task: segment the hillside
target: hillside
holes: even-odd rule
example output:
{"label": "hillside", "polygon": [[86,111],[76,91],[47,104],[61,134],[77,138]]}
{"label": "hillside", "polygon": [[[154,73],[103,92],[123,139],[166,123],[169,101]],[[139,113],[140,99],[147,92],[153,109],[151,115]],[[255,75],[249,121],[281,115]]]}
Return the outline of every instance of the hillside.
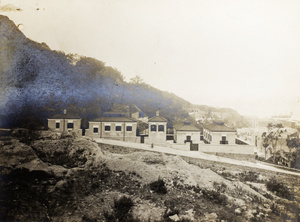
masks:
{"label": "hillside", "polygon": [[24,144],[18,137],[10,138],[1,137],[0,162],[0,221],[128,221],[216,221],[232,222],[237,221],[299,221],[299,194],[300,186],[298,177],[290,175],[261,170],[254,171],[250,168],[202,160],[197,161],[192,159],[152,152],[145,152],[129,148],[99,144],[85,138],[75,138],[70,135],[62,135],[51,132],[43,131],[38,139],[29,144]]}
{"label": "hillside", "polygon": [[157,110],[160,110],[161,115],[167,118],[170,128],[174,122],[192,120],[187,111],[192,104],[172,93],[162,91],[142,82],[126,82],[120,72],[116,69],[105,65],[105,63],[89,57],[74,55],[67,55],[63,52],[51,50],[45,43],[38,43],[29,39],[18,29],[14,23],[5,16],[0,16],[0,127],[9,127],[22,126],[23,123],[27,123],[31,120],[36,123],[42,123],[45,127],[47,117],[57,113],[61,113],[63,109],[67,110],[82,117],[83,128],[87,128],[87,123],[89,119],[96,118],[106,111],[110,111],[117,108],[120,111],[129,112],[130,108],[133,104],[140,108],[147,116],[153,116]]}
{"label": "hillside", "polygon": [[161,91],[143,83],[129,83],[125,82],[121,73],[111,67],[105,66],[105,63],[92,58],[74,55],[66,55],[62,52],[52,51],[45,43],[39,44],[25,37],[22,32],[18,30],[14,23],[4,16],[0,16],[0,65],[0,80],[1,98],[0,105],[1,125],[7,126],[18,125],[22,117],[32,114],[43,121],[47,116],[61,111],[66,108],[80,115],[84,118],[93,118],[110,109],[116,104],[127,111],[129,104],[135,104],[149,116],[154,115],[156,110],[160,109],[162,115],[166,116],[169,120],[175,119],[175,116],[183,119],[188,117],[187,112],[182,108],[190,105],[190,103],[170,93]]}

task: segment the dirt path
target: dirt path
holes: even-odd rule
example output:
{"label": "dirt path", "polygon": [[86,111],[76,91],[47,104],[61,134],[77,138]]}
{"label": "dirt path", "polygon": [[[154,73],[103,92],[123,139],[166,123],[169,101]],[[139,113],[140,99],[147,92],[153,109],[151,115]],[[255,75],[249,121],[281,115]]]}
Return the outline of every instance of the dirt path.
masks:
{"label": "dirt path", "polygon": [[111,140],[99,138],[94,138],[94,140],[98,143],[100,143],[112,145],[121,146],[138,149],[156,152],[160,152],[168,154],[178,155],[181,156],[207,160],[237,165],[242,166],[267,170],[286,174],[300,176],[300,173],[290,171],[282,169],[279,169],[275,167],[262,164],[263,163],[255,162],[250,162],[232,159],[208,154],[197,151],[193,151],[187,152],[188,151],[177,150],[165,147],[159,146],[154,146],[152,149],[150,144],[141,144],[121,141]]}

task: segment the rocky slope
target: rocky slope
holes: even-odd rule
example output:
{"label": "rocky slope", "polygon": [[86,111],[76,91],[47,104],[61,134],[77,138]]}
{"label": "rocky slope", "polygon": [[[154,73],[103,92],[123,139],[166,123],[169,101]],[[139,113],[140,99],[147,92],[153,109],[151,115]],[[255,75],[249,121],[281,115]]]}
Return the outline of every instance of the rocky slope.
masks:
{"label": "rocky slope", "polygon": [[[0,194],[0,221],[7,221],[281,221],[290,220],[297,221],[299,217],[299,178],[267,172],[258,173],[237,167],[229,169],[211,164],[192,164],[178,156],[149,152],[141,152],[127,148],[99,145],[86,138],[75,138],[71,135],[59,135],[44,131],[36,141],[26,144],[20,142],[18,138],[1,138],[0,159],[1,167]],[[289,185],[281,182],[289,180]]]}

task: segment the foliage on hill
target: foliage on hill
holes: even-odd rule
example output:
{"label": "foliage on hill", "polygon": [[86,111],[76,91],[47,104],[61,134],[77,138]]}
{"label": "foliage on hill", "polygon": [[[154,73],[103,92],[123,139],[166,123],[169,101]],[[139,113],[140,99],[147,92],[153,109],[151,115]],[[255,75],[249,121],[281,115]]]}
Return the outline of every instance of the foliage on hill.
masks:
{"label": "foliage on hill", "polygon": [[97,118],[102,112],[110,110],[114,106],[118,104],[125,109],[131,104],[135,104],[149,116],[155,115],[155,113],[159,108],[162,115],[166,117],[171,121],[177,117],[184,119],[188,117],[187,112],[182,108],[189,105],[189,103],[173,94],[156,89],[142,82],[127,83],[120,72],[114,68],[106,66],[104,62],[88,57],[82,57],[75,55],[66,55],[62,52],[54,51],[50,50],[46,44],[40,44],[32,41],[25,37],[17,28],[14,23],[4,16],[0,16],[0,47],[5,50],[0,50],[0,76],[1,100],[0,102],[2,121],[0,125],[5,126],[9,126],[18,125],[20,117],[34,115],[44,120],[50,115],[60,112],[65,108],[72,112],[81,116],[85,119]]}
{"label": "foliage on hill", "polygon": [[20,122],[33,116],[41,121],[45,126],[47,117],[57,113],[62,113],[62,109],[67,109],[71,113],[82,116],[83,128],[87,127],[88,120],[99,117],[104,111],[111,111],[117,107],[121,111],[129,112],[130,107],[134,104],[140,108],[147,116],[154,116],[156,111],[160,109],[160,114],[168,120],[169,128],[174,122],[183,121],[192,121],[188,114],[187,109],[193,105],[172,93],[161,91],[145,83],[140,77],[132,78],[130,82],[125,82],[122,74],[116,69],[105,65],[105,63],[89,57],[80,56],[72,54],[67,55],[63,52],[51,50],[45,43],[37,43],[29,39],[18,29],[14,23],[5,16],[0,16],[0,60],[0,127],[7,127],[20,126]]}

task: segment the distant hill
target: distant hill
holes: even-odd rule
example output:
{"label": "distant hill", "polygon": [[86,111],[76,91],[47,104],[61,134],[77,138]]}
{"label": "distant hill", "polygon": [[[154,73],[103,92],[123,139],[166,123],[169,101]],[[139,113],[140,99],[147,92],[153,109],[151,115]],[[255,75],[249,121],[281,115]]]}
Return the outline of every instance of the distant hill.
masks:
{"label": "distant hill", "polygon": [[147,116],[153,116],[157,110],[160,110],[160,114],[169,120],[169,128],[175,121],[182,121],[191,120],[187,110],[192,104],[172,93],[162,91],[142,82],[135,82],[131,83],[125,82],[121,73],[114,68],[105,65],[105,63],[92,58],[75,55],[67,55],[63,52],[51,50],[45,43],[37,43],[27,38],[7,16],[0,16],[0,127],[10,127],[19,126],[30,119],[36,119],[45,125],[48,116],[59,113],[64,109],[75,114],[80,115],[83,119],[83,127],[87,127],[87,120],[98,117],[104,112],[118,108],[118,111],[130,112],[130,108],[133,104],[140,108]]}

